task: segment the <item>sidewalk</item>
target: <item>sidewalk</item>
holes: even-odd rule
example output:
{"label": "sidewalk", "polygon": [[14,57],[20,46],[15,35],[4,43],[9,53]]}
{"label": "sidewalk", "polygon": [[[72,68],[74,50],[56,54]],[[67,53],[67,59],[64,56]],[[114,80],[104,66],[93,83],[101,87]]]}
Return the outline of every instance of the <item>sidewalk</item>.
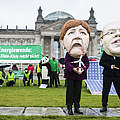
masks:
{"label": "sidewalk", "polygon": [[[66,108],[54,107],[0,107],[0,115],[17,115],[15,116],[21,115],[30,116],[37,115],[44,116],[51,115],[66,116],[68,115],[67,112]],[[81,111],[83,111],[83,115],[88,116],[103,116],[110,117],[114,116],[118,117],[119,116],[120,118],[120,108],[108,108],[108,111],[103,113],[98,112],[100,111],[100,108],[80,108]],[[74,115],[78,115],[80,114],[76,114]]]}

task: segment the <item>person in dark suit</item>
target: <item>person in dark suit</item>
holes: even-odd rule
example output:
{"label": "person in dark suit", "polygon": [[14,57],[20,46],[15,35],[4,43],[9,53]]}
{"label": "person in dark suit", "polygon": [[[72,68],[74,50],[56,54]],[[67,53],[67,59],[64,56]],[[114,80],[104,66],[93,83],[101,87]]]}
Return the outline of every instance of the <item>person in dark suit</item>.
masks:
{"label": "person in dark suit", "polygon": [[88,46],[90,38],[90,30],[89,26],[85,21],[79,20],[68,20],[64,25],[61,31],[60,37],[60,41],[62,45],[63,44],[67,52],[65,58],[65,76],[67,84],[66,85],[66,102],[68,113],[69,115],[73,115],[72,106],[73,104],[74,106],[74,113],[81,114],[83,114],[83,112],[79,110],[80,106],[80,102],[82,83],[82,79],[83,81],[86,77],[86,73],[89,66],[89,61],[87,56],[86,53]]}
{"label": "person in dark suit", "polygon": [[77,71],[73,69],[76,68],[79,66],[79,63],[73,63],[71,62],[79,60],[79,58],[75,58],[71,56],[67,53],[66,54],[65,58],[66,74],[65,72],[66,76],[65,74],[66,78],[66,103],[68,111],[68,115],[69,113],[71,116],[72,111],[71,113],[72,106],[74,103],[74,112],[79,114],[83,114],[83,112],[79,110],[80,106],[81,91],[82,87],[82,80],[87,79],[86,77],[88,66],[89,68],[89,62],[88,58],[86,54],[82,57],[82,60],[84,64],[83,71],[82,69],[81,73],[77,73]]}
{"label": "person in dark suit", "polygon": [[102,35],[101,40],[101,44],[104,49],[104,51],[100,60],[100,65],[104,67],[103,74],[103,83],[102,100],[102,109],[100,109],[100,112],[106,112],[107,110],[108,97],[110,90],[112,82],[116,90],[117,94],[120,100],[120,41],[119,43],[120,39],[120,21],[116,21],[118,22],[113,22],[105,26],[104,26],[103,30],[101,34]]}
{"label": "person in dark suit", "polygon": [[119,98],[120,100],[120,58],[118,57],[111,56],[107,54],[105,53],[107,52],[103,52],[103,54],[100,61],[100,65],[104,67],[103,74],[103,84],[102,99],[102,104],[103,108],[99,111],[102,112],[108,111],[107,110],[108,96],[109,94],[112,82],[113,82],[115,88]]}

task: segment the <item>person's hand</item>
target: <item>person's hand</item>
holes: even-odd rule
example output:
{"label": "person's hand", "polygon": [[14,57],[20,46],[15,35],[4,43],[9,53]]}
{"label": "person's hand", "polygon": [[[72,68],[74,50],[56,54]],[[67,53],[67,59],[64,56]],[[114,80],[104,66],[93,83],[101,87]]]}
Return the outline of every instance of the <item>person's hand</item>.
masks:
{"label": "person's hand", "polygon": [[79,71],[79,68],[81,67],[75,67],[77,68],[73,68],[73,71],[80,75],[81,75],[84,70],[85,69],[81,68],[83,70]]}
{"label": "person's hand", "polygon": [[115,69],[119,70],[120,68],[116,67],[115,65],[111,65],[111,69]]}
{"label": "person's hand", "polygon": [[115,69],[119,70],[120,68],[119,68],[115,66],[114,65],[114,69]]}

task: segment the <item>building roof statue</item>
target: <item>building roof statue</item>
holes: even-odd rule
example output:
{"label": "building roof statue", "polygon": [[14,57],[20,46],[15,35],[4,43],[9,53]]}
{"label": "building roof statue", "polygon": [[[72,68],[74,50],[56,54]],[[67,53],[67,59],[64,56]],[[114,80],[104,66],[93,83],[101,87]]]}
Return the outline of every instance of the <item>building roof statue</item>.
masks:
{"label": "building roof statue", "polygon": [[43,23],[44,21],[42,14],[42,12],[41,5],[38,10],[37,22],[39,22]]}
{"label": "building roof statue", "polygon": [[92,6],[90,12],[90,18],[89,16],[88,22],[91,23],[96,24],[96,19],[95,21],[96,18],[94,16],[94,11]]}

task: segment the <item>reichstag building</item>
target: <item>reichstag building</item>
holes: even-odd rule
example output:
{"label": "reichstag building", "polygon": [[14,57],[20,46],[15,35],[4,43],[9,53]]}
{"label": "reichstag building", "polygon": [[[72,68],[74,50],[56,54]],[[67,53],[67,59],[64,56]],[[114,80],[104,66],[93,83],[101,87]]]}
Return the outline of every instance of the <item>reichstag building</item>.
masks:
{"label": "reichstag building", "polygon": [[[10,29],[9,30],[8,25],[6,29],[0,29],[0,45],[40,45],[42,46],[41,53],[42,55],[46,55],[50,57],[54,55],[57,59],[60,58],[64,57],[65,50],[64,49],[60,44],[59,41],[59,37],[61,29],[65,22],[70,19],[75,19],[73,16],[68,13],[61,11],[56,11],[52,13],[49,14],[45,17],[42,16],[42,10],[40,6],[38,10],[38,15],[36,19],[35,25],[35,29],[27,29],[27,25],[25,29],[18,29],[18,27],[17,25],[15,29]],[[97,23],[94,15],[94,11],[93,8],[91,8],[90,13],[88,20],[84,20],[89,24],[91,31],[91,39],[87,54],[89,55],[87,56],[98,56],[100,53],[100,47],[99,42],[100,30],[97,30]]]}

